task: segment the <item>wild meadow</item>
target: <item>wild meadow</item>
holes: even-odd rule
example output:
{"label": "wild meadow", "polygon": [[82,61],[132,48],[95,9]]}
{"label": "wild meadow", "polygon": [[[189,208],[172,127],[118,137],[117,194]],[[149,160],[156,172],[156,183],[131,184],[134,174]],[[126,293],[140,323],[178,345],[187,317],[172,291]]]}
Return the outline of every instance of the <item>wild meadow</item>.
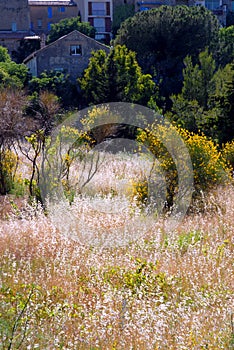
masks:
{"label": "wild meadow", "polygon": [[[202,350],[234,350],[234,253],[234,185],[233,181],[234,159],[234,40],[233,12],[227,11],[227,27],[221,26],[215,15],[203,6],[160,6],[152,10],[127,13],[125,1],[120,12],[113,21],[113,38],[110,49],[85,52],[89,47],[82,41],[82,54],[72,56],[72,64],[85,68],[81,76],[68,76],[68,62],[65,50],[59,50],[55,58],[45,47],[44,56],[54,71],[44,71],[38,76],[31,76],[23,60],[36,49],[22,40],[13,60],[5,47],[0,46],[0,350]],[[55,47],[53,41],[76,29],[92,37],[95,29],[77,17],[74,21],[67,18],[52,26],[48,40]],[[125,148],[118,150],[118,139],[136,142],[137,150]],[[116,147],[108,148],[108,142],[117,141]]]}
{"label": "wild meadow", "polygon": [[[130,157],[126,154],[107,154],[102,163],[101,171],[96,173],[81,195],[76,195],[71,204],[60,202],[50,215],[36,203],[9,195],[1,197],[0,226],[0,299],[0,349],[91,349],[166,349],[186,350],[193,349],[234,349],[233,283],[234,207],[234,187],[230,184],[220,185],[192,203],[189,211],[175,228],[166,216],[158,216],[154,213],[147,213],[141,205],[134,189],[136,179],[144,179],[149,167],[149,160],[135,156]],[[21,171],[27,173],[27,162],[21,162]]]}

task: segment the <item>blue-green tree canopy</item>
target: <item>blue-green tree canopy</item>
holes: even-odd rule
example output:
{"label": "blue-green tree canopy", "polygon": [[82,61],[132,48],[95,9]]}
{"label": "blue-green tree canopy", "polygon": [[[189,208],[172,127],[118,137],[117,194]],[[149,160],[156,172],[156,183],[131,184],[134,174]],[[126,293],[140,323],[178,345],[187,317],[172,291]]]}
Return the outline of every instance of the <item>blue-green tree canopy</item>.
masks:
{"label": "blue-green tree canopy", "polygon": [[197,59],[200,52],[205,50],[207,46],[212,53],[217,48],[218,42],[219,24],[217,19],[212,13],[204,7],[172,6],[162,6],[155,9],[140,12],[129,18],[123,23],[117,34],[114,44],[126,45],[127,48],[136,52],[136,57],[144,72],[152,74],[158,82],[161,82],[161,95],[168,97],[173,93],[178,93],[182,86],[182,78],[183,60],[189,54],[193,59]]}

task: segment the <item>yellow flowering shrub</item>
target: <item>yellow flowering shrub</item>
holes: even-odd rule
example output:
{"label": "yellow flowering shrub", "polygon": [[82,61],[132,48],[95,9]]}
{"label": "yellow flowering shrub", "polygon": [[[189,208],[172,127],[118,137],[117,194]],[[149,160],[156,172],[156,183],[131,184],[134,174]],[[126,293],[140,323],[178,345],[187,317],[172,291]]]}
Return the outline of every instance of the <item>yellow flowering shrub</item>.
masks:
{"label": "yellow flowering shrub", "polygon": [[9,192],[13,187],[14,183],[14,179],[17,166],[17,156],[12,151],[8,150],[5,150],[0,152],[0,194],[5,194]]}
{"label": "yellow flowering shrub", "polygon": [[[154,172],[160,171],[159,176],[163,173],[165,177],[165,179],[167,190],[166,199],[168,204],[172,205],[174,196],[178,189],[178,176],[176,166],[171,155],[168,151],[166,144],[168,145],[170,138],[173,138],[171,134],[175,131],[172,127],[168,128],[162,125],[158,125],[145,130],[140,130],[138,134],[137,139],[140,144],[140,150],[142,144],[153,154],[159,163],[161,169],[157,168]],[[139,200],[143,198],[145,203],[146,201],[145,197],[146,193],[146,184],[142,182],[141,187],[139,184],[135,186],[135,191],[139,194],[134,196]],[[148,187],[147,190],[148,193]]]}
{"label": "yellow flowering shrub", "polygon": [[194,179],[194,183],[196,192],[201,191],[206,191],[219,184],[223,184],[227,182],[229,178],[229,169],[220,152],[217,147],[212,140],[203,135],[194,134],[187,131],[181,129],[179,131],[189,151],[191,158],[193,166]]}
{"label": "yellow flowering shrub", "polygon": [[[203,135],[195,134],[183,129],[179,129],[172,125],[158,125],[152,127],[147,130],[140,130],[138,136],[138,141],[149,149],[155,156],[159,162],[162,170],[165,175],[165,180],[167,188],[167,195],[166,197],[168,205],[172,205],[174,196],[178,193],[178,172],[175,153],[177,157],[179,153],[178,149],[174,154],[174,156],[169,152],[173,151],[173,146],[178,147],[179,143],[174,145],[173,144],[173,140],[179,135],[188,151],[192,162],[194,182],[194,196],[198,195],[201,191],[206,192],[216,185],[226,183],[230,178],[229,174],[230,170],[221,153],[212,140]],[[144,194],[145,192],[144,187],[138,185],[135,186],[135,190],[138,194],[139,201],[141,198],[145,200]],[[187,166],[189,172],[189,166],[185,161],[183,165],[185,169],[185,171]],[[227,154],[229,154],[227,149]]]}
{"label": "yellow flowering shrub", "polygon": [[234,171],[234,140],[231,142],[227,142],[223,147],[222,151],[222,155],[224,159],[227,163],[232,169],[230,170]]}
{"label": "yellow flowering shrub", "polygon": [[132,191],[131,195],[132,199],[134,199],[139,207],[141,207],[147,203],[148,195],[148,181],[144,179],[142,180],[132,182]]}

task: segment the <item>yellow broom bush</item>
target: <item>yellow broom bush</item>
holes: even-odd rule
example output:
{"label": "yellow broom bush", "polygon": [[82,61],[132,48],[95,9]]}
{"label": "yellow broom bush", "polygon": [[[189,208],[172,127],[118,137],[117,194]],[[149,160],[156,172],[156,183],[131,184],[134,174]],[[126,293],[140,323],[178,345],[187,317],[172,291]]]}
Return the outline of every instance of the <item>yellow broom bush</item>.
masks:
{"label": "yellow broom bush", "polygon": [[[178,173],[175,162],[172,156],[166,147],[170,142],[170,138],[177,134],[181,137],[190,155],[193,169],[194,185],[194,197],[196,197],[202,192],[206,192],[218,185],[227,183],[230,179],[230,169],[222,154],[212,140],[201,134],[195,134],[184,129],[179,129],[174,126],[157,125],[145,130],[140,130],[138,136],[138,141],[149,149],[155,156],[159,162],[162,170],[165,175],[165,180],[167,187],[167,201],[168,205],[173,205],[173,198],[178,191]],[[140,184],[138,183],[135,187],[136,196],[140,202],[142,198],[145,202],[145,183]],[[225,151],[226,157],[231,157],[233,144],[231,144],[226,147]],[[187,166],[186,161],[183,167]]]}
{"label": "yellow broom bush", "polygon": [[222,154],[212,140],[203,135],[194,134],[184,130],[179,130],[180,134],[184,140],[190,154],[193,166],[195,191],[197,192],[209,190],[215,186],[226,183],[230,180],[229,173],[230,169],[224,159]]}
{"label": "yellow broom bush", "polygon": [[14,183],[14,179],[16,171],[17,165],[17,156],[10,150],[5,150],[0,152],[0,194],[5,194],[10,192],[13,187]]}
{"label": "yellow broom bush", "polygon": [[229,165],[230,165],[232,171],[234,171],[234,140],[230,142],[228,142],[225,144],[224,145],[221,152],[224,159],[227,163]]}

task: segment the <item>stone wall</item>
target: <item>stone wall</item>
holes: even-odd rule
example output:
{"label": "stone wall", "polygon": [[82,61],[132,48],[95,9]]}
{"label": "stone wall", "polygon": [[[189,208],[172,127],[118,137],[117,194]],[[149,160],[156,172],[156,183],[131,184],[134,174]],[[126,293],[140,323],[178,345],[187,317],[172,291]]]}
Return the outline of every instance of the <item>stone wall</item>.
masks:
{"label": "stone wall", "polygon": [[28,0],[1,0],[0,3],[0,17],[1,15],[0,24],[0,31],[22,31],[29,32],[30,28],[30,17],[29,13]]}
{"label": "stone wall", "polygon": [[[53,1],[45,1],[44,3],[40,1],[29,1],[30,9],[30,13],[32,29],[36,34],[47,33],[49,32],[51,24],[57,23],[61,20],[66,18],[77,17],[79,10],[77,4],[73,3],[69,4],[69,1],[65,2]],[[50,8],[50,10],[47,9]]]}
{"label": "stone wall", "polygon": [[[45,70],[50,71],[48,70],[62,71],[70,75],[71,80],[75,81],[77,77],[82,75],[83,71],[87,68],[92,51],[102,49],[109,53],[109,48],[86,36],[76,31],[75,31],[60,39],[31,55],[25,62],[28,67],[32,69],[32,62],[33,64],[34,70],[37,66],[37,74],[35,75],[39,75]],[[81,49],[81,54],[73,55],[71,53],[71,46],[77,46],[80,45]],[[35,74],[35,70],[31,72]],[[35,56],[36,58],[36,64],[35,61]]]}

